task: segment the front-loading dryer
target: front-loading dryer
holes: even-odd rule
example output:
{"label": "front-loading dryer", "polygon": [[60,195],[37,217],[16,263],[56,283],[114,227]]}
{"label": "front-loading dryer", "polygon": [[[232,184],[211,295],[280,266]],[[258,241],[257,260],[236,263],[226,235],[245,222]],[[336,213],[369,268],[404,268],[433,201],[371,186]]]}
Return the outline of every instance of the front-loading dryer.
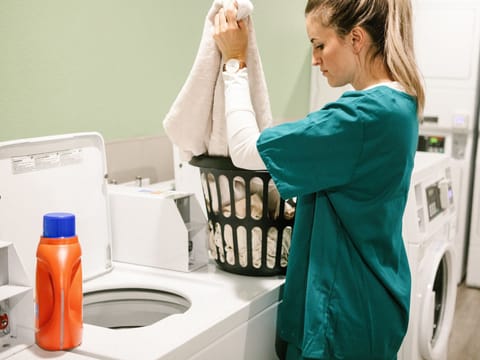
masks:
{"label": "front-loading dryer", "polygon": [[398,360],[446,360],[448,343],[454,315],[457,288],[454,271],[456,260],[453,241],[455,235],[456,211],[451,182],[452,177],[449,157],[441,154],[417,152],[415,159],[415,163],[403,221],[403,235],[411,272],[412,282],[409,324],[407,333],[398,355]]}

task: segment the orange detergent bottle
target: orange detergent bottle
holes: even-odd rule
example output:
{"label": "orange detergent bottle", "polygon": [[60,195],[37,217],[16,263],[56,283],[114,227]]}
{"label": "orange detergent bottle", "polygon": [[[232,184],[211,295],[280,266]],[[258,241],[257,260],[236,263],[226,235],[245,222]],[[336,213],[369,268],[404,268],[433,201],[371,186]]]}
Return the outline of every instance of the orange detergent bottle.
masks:
{"label": "orange detergent bottle", "polygon": [[43,216],[43,236],[41,236],[37,251],[35,298],[35,337],[37,345],[46,350],[65,350],[73,348],[81,344],[83,328],[81,248],[75,230],[75,215],[68,213],[50,213]]}

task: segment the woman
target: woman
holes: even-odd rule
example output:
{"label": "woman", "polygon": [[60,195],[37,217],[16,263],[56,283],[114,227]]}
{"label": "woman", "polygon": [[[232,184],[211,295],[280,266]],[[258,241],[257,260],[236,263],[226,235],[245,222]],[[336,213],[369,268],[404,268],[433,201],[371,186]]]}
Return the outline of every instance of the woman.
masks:
{"label": "woman", "polygon": [[418,136],[418,117],[424,105],[424,92],[413,54],[411,7],[410,0],[308,0],[305,11],[307,33],[313,49],[312,60],[333,87],[351,84],[355,90],[347,92],[337,100],[297,121],[276,126],[259,133],[250,101],[246,52],[248,42],[247,23],[235,20],[235,9],[221,10],[216,16],[214,38],[226,63],[224,74],[228,141],[232,159],[236,166],[253,169],[268,169],[283,198],[297,197],[296,221],[291,245],[283,299],[278,316],[279,357],[289,359],[351,359],[356,360],[395,359],[408,326],[410,295],[410,273],[402,236],[402,219],[408,191]]}

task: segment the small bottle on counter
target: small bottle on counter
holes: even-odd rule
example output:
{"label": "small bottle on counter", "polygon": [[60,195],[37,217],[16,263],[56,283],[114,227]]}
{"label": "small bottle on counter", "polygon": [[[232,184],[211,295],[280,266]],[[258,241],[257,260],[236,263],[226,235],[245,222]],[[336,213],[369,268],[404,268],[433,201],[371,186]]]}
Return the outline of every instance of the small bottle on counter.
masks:
{"label": "small bottle on counter", "polygon": [[49,213],[43,216],[43,236],[41,236],[37,251],[35,298],[35,338],[37,345],[46,350],[65,350],[73,348],[81,344],[83,329],[83,308],[81,250],[75,228],[75,215],[68,213]]}

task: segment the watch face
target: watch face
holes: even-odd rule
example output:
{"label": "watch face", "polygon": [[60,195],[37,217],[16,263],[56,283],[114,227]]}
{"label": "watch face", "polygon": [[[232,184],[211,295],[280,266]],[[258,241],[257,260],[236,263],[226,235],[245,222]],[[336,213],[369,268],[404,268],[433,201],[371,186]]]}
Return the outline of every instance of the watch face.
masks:
{"label": "watch face", "polygon": [[240,64],[239,60],[237,59],[231,59],[226,62],[226,71],[232,73],[236,72],[239,70]]}

